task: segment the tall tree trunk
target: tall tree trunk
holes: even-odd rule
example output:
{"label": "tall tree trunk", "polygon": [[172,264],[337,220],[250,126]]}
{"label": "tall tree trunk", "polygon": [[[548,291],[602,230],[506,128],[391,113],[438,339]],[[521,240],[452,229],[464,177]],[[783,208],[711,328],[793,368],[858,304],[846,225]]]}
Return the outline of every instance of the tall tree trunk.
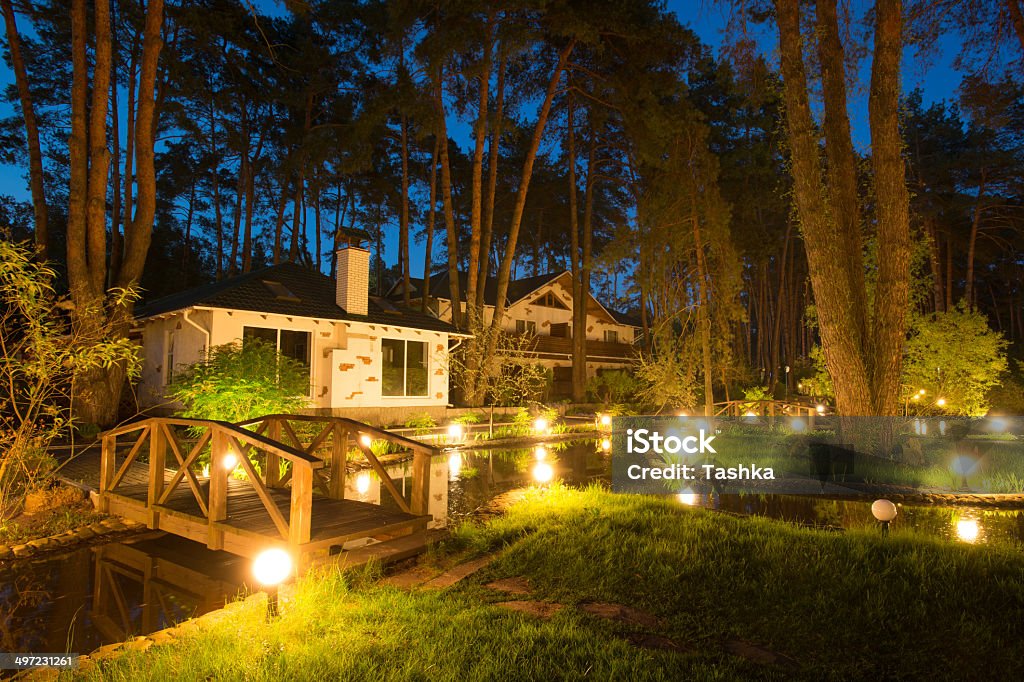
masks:
{"label": "tall tree trunk", "polygon": [[[534,163],[539,149],[541,139],[549,116],[552,103],[558,88],[562,73],[575,45],[575,40],[570,40],[562,50],[550,79],[545,97],[540,108],[530,144],[525,159],[509,229],[509,233],[504,255],[499,266],[495,309],[491,324],[494,329],[500,329],[504,314],[512,264],[514,259],[528,191]],[[493,356],[498,339],[496,334],[491,334],[488,356]]]}
{"label": "tall tree trunk", "polygon": [[426,230],[426,239],[424,255],[424,268],[423,283],[421,289],[421,309],[425,314],[428,310],[431,289],[430,285],[435,221],[436,216],[437,186],[437,166],[439,151],[439,137],[435,134],[433,148],[431,156],[431,163],[429,179],[429,199],[428,216]]}
{"label": "tall tree trunk", "polygon": [[21,51],[21,41],[11,0],[0,0],[5,23],[11,62],[14,74],[25,127],[29,158],[29,174],[34,216],[34,234],[36,249],[43,259],[48,258],[49,248],[48,215],[45,195],[41,148],[37,121],[30,91],[26,66]]}
{"label": "tall tree trunk", "polygon": [[408,140],[409,132],[408,117],[403,113],[401,123],[401,194],[400,227],[401,274],[403,285],[403,303],[407,308],[410,304],[411,272],[410,260],[409,215],[409,161]]}
{"label": "tall tree trunk", "polygon": [[484,311],[486,284],[490,274],[491,248],[493,237],[493,226],[497,179],[500,157],[500,147],[503,126],[507,56],[503,48],[499,47],[499,59],[496,104],[491,134],[489,153],[488,184],[483,221],[480,252],[480,276],[477,289],[476,304],[479,310]]}
{"label": "tall tree trunk", "polygon": [[471,326],[475,327],[478,319],[481,323],[476,306],[477,292],[481,255],[483,184],[482,174],[484,153],[487,136],[489,104],[489,93],[493,48],[493,36],[494,16],[491,10],[487,20],[481,69],[478,80],[479,92],[478,112],[473,131],[475,143],[472,164],[471,181],[470,241],[466,297],[467,301],[467,315]]}
{"label": "tall tree trunk", "polygon": [[441,168],[441,185],[443,209],[446,224],[448,260],[449,292],[451,303],[451,321],[457,328],[463,325],[462,316],[461,295],[458,274],[458,243],[452,201],[452,192],[451,173],[448,149],[449,142],[445,117],[445,107],[443,101],[443,73],[438,69],[434,85],[434,100],[438,121],[437,135],[440,140],[439,156]]}
{"label": "tall tree trunk", "polygon": [[840,40],[835,0],[818,0],[815,5],[817,14],[819,60],[821,64],[824,107],[824,133],[827,164],[829,208],[835,222],[836,236],[842,240],[846,258],[845,269],[848,280],[850,315],[858,324],[848,330],[856,347],[863,348],[867,337],[866,293],[860,233],[860,215],[857,185],[856,156],[853,148],[846,95],[845,70],[845,53]]}
{"label": "tall tree trunk", "polygon": [[862,328],[863,323],[852,316],[858,292],[851,292],[846,240],[836,233],[836,227],[821,202],[824,191],[820,173],[818,138],[809,103],[808,86],[803,59],[799,0],[776,0],[776,6],[784,97],[794,184],[793,193],[803,232],[811,278],[818,312],[823,352],[834,383],[838,410],[845,415],[871,414],[872,408],[871,392],[862,349],[848,330]]}
{"label": "tall tree trunk", "polygon": [[975,305],[974,267],[977,237],[979,232],[984,205],[986,186],[986,169],[982,166],[980,181],[974,208],[968,244],[965,284],[965,293],[964,298],[967,306],[972,309]]}
{"label": "tall tree trunk", "polygon": [[574,342],[578,355],[584,359],[584,398],[587,377],[586,373],[587,341],[587,312],[590,296],[590,285],[592,266],[592,255],[594,200],[595,186],[598,179],[596,161],[597,138],[595,129],[591,125],[587,162],[587,173],[584,194],[584,207],[582,229],[582,255],[580,273],[580,284],[582,305],[578,309],[574,306],[574,330],[578,330],[578,334],[574,333]]}
{"label": "tall tree trunk", "polygon": [[710,307],[711,303],[710,286],[710,275],[708,271],[701,232],[699,219],[695,213],[691,220],[696,258],[698,279],[698,322],[700,330],[704,387],[704,416],[709,417],[714,417],[714,399],[712,375],[711,332],[711,326]]}
{"label": "tall tree trunk", "polygon": [[156,193],[154,132],[156,127],[155,87],[157,68],[162,47],[161,30],[163,22],[163,0],[149,0],[146,9],[138,95],[138,110],[134,126],[137,185],[136,208],[132,220],[130,232],[126,231],[126,253],[118,279],[120,286],[125,287],[137,284],[141,276],[151,242],[155,215]]}
{"label": "tall tree trunk", "polygon": [[88,30],[86,0],[72,0],[71,12],[72,68],[71,101],[71,124],[69,140],[69,200],[67,224],[67,263],[69,284],[73,299],[83,307],[93,302],[100,292],[94,291],[89,271],[90,266],[88,254],[87,239],[88,146],[87,119],[88,67],[86,50]]}
{"label": "tall tree trunk", "polygon": [[573,96],[571,92],[566,95],[567,111],[567,142],[566,146],[568,179],[569,219],[570,241],[570,266],[572,278],[573,318],[572,341],[572,397],[575,403],[584,402],[586,395],[586,357],[580,351],[579,337],[585,337],[586,329],[578,324],[579,317],[576,313],[581,307],[585,309],[586,303],[582,289],[581,259],[577,194],[575,120],[575,105]]}
{"label": "tall tree trunk", "polygon": [[280,190],[281,192],[278,204],[275,222],[274,240],[272,257],[274,266],[280,263],[283,249],[283,228],[285,220],[285,211],[288,200],[290,188],[286,179],[282,181]]}
{"label": "tall tree trunk", "polygon": [[252,231],[255,203],[255,172],[253,164],[250,160],[246,165],[245,211],[242,250],[242,272],[247,274],[252,268],[253,244]]}
{"label": "tall tree trunk", "polygon": [[877,0],[875,11],[875,43],[869,100],[869,114],[877,221],[878,257],[878,275],[874,299],[873,338],[870,359],[874,414],[885,416],[898,415],[903,346],[906,334],[906,318],[909,302],[911,249],[909,219],[909,198],[899,125],[900,93],[900,63],[902,51],[903,6],[901,0]]}

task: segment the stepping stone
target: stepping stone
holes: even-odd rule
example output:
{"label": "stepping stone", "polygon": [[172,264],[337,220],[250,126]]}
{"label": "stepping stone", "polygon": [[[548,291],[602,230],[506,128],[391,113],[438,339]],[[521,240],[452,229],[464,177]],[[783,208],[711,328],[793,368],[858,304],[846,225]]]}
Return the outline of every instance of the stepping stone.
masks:
{"label": "stepping stone", "polygon": [[658,629],[661,625],[661,619],[654,615],[628,606],[612,603],[588,603],[579,606],[580,610],[600,618],[617,621],[625,624],[638,626],[650,629]]}
{"label": "stepping stone", "polygon": [[412,568],[387,577],[381,580],[379,584],[393,587],[401,589],[410,589],[426,582],[431,579],[433,572],[423,567],[416,566]]}
{"label": "stepping stone", "polygon": [[440,589],[449,587],[469,576],[488,565],[495,559],[495,555],[490,555],[482,558],[460,564],[448,571],[422,585],[426,589]]}
{"label": "stepping stone", "polygon": [[731,654],[762,665],[779,664],[787,666],[792,666],[796,664],[795,660],[787,656],[772,651],[768,649],[748,641],[737,639],[730,639],[725,642],[724,647]]}
{"label": "stepping stone", "polygon": [[652,650],[670,651],[680,653],[689,652],[690,648],[670,638],[657,634],[634,632],[627,632],[625,633],[617,633],[617,636],[623,639],[635,647]]}
{"label": "stepping stone", "polygon": [[497,580],[487,584],[486,587],[490,589],[516,595],[530,595],[532,592],[527,579],[522,577],[511,577]]}
{"label": "stepping stone", "polygon": [[495,605],[510,610],[535,616],[542,618],[549,618],[563,608],[562,604],[547,602],[520,600],[514,600],[512,601],[500,602]]}

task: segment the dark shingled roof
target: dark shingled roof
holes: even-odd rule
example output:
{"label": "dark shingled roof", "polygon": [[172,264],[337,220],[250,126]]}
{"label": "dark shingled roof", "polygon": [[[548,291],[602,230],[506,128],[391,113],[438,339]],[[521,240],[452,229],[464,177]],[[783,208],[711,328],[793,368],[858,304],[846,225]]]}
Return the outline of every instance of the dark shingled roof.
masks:
{"label": "dark shingled roof", "polygon": [[[506,305],[511,305],[548,283],[562,276],[567,271],[562,271],[514,280],[509,283],[506,299]],[[448,271],[444,271],[431,277],[430,284],[430,296],[447,300],[450,296]],[[604,308],[618,324],[638,327],[643,326],[636,316]],[[485,305],[494,306],[497,299],[496,277],[488,277],[485,284],[484,301]],[[459,276],[460,295],[464,302],[468,283],[467,273],[460,271]],[[414,298],[418,298],[422,290],[423,282],[422,278],[410,278]],[[400,281],[394,286],[389,294],[391,300],[402,300]]]}
{"label": "dark shingled roof", "polygon": [[158,299],[136,309],[135,318],[141,319],[194,306],[242,310],[328,320],[353,321],[450,333],[457,331],[452,325],[429,315],[397,305],[385,299],[369,296],[367,315],[350,314],[335,303],[336,287],[335,280],[324,275],[293,263],[280,264],[177,293]]}
{"label": "dark shingled roof", "polygon": [[[506,305],[510,305],[544,285],[563,275],[563,271],[544,274],[538,276],[514,280],[509,283],[506,298]],[[443,298],[447,300],[450,296],[448,271],[430,277],[430,296],[434,298]],[[484,294],[484,305],[495,306],[497,298],[497,281],[495,277],[488,277],[485,283]],[[468,276],[466,272],[458,272],[460,295],[464,302],[468,284]],[[421,291],[423,282],[422,278],[411,278],[410,282],[414,290],[414,297]],[[399,284],[392,288],[390,297],[395,300],[401,300],[401,289]]]}

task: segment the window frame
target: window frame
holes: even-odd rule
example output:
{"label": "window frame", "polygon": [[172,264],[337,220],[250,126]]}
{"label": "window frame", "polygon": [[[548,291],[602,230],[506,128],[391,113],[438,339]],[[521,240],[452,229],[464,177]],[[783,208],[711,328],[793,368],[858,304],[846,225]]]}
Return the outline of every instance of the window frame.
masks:
{"label": "window frame", "polygon": [[173,366],[174,360],[174,333],[176,330],[172,329],[165,332],[164,355],[164,386],[170,386],[173,381],[174,375],[174,370]]}
{"label": "window frame", "polygon": [[[429,398],[430,394],[430,373],[429,342],[398,337],[382,337],[380,347],[380,385],[381,399],[390,399]],[[384,386],[384,369],[385,365],[384,352],[384,341],[401,342],[403,345],[403,367],[402,384],[403,392],[398,395],[385,393]],[[426,381],[423,394],[409,394],[409,354],[408,347],[410,343],[423,345],[423,360]]]}
{"label": "window frame", "polygon": [[[281,337],[282,331],[286,331],[306,334],[308,339],[307,347],[309,359],[307,363],[309,383],[309,390],[306,397],[312,399],[314,398],[314,371],[313,364],[314,354],[313,350],[314,336],[313,332],[309,330],[265,326],[260,326],[243,324],[242,331],[242,343],[245,344],[246,333],[246,329],[263,330],[273,330],[275,333],[275,349],[278,354],[281,354]],[[286,356],[294,360],[291,356]]]}

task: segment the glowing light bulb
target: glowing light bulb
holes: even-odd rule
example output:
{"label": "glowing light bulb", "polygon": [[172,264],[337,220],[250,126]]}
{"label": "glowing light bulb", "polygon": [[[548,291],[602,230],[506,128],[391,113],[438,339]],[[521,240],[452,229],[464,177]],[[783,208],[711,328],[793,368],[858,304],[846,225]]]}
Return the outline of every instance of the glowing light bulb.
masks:
{"label": "glowing light bulb", "polygon": [[225,469],[229,471],[233,470],[239,463],[238,456],[232,451],[228,451],[222,460],[222,464]]}
{"label": "glowing light bulb", "polygon": [[678,501],[687,506],[694,506],[698,504],[700,499],[699,495],[688,488],[687,490],[677,494]]}
{"label": "glowing light bulb", "polygon": [[448,437],[452,440],[457,441],[461,441],[465,432],[463,425],[459,423],[453,423],[448,426],[447,431]]}
{"label": "glowing light bulb", "polygon": [[601,442],[601,449],[604,451],[610,451],[612,445],[610,439],[605,438]]}
{"label": "glowing light bulb", "polygon": [[825,410],[826,409],[824,404],[817,404],[815,408],[818,414],[824,414]]}
{"label": "glowing light bulb", "polygon": [[936,405],[940,407],[944,407],[947,403],[946,399],[944,398],[938,398],[936,402]]}
{"label": "glowing light bulb", "polygon": [[362,446],[368,448],[372,445],[372,440],[369,436],[364,434],[365,435],[361,435],[359,440]]}
{"label": "glowing light bulb", "polygon": [[602,428],[610,428],[612,424],[612,420],[611,416],[607,415],[602,415],[599,420],[599,423]]}
{"label": "glowing light bulb", "polygon": [[293,564],[290,554],[281,548],[271,548],[260,553],[255,559],[252,566],[253,574],[257,581],[265,586],[275,586],[286,580],[292,570]]}
{"label": "glowing light bulb", "polygon": [[546,433],[549,428],[549,423],[546,418],[541,417],[534,420],[534,431],[537,433]]}

